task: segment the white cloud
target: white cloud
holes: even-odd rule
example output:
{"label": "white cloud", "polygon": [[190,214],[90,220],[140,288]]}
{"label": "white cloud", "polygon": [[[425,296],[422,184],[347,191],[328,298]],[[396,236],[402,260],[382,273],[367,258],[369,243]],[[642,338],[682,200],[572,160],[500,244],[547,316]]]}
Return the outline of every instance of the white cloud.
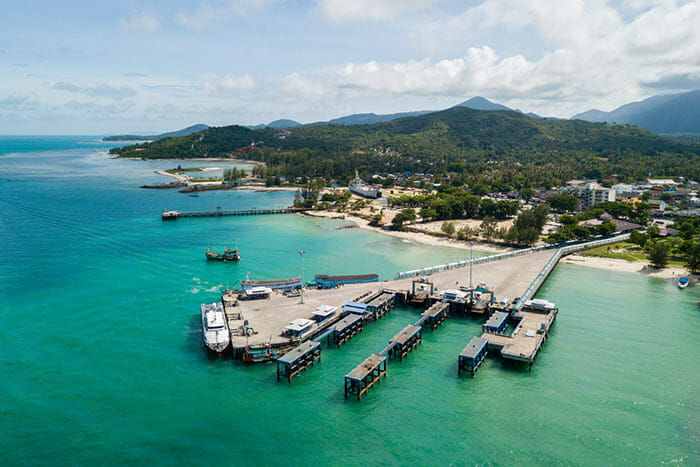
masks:
{"label": "white cloud", "polygon": [[246,17],[252,14],[256,14],[263,11],[271,5],[283,0],[229,0],[225,1],[215,1],[203,2],[197,11],[190,13],[181,12],[176,14],[174,19],[176,23],[185,28],[197,31],[203,31],[214,24],[234,18]]}
{"label": "white cloud", "polygon": [[212,94],[222,95],[231,94],[236,94],[253,91],[256,86],[254,79],[250,75],[244,74],[246,75],[234,76],[227,76],[210,80],[204,82],[203,87],[204,90]]}
{"label": "white cloud", "polygon": [[479,5],[429,28],[438,45],[458,42],[465,31],[507,31],[515,33],[536,32],[545,45],[539,57],[528,58],[518,53],[502,56],[490,46],[468,47],[464,56],[438,60],[418,59],[395,62],[372,61],[339,65],[331,75],[318,76],[315,81],[294,79],[302,92],[333,94],[333,90],[352,96],[408,95],[437,97],[482,95],[546,114],[565,116],[593,106],[609,108],[662,91],[665,85],[669,91],[696,84],[700,71],[700,8],[697,2],[680,3],[669,1],[663,6],[646,9],[625,21],[606,0],[540,0],[536,2],[521,0],[486,0]]}
{"label": "white cloud", "polygon": [[153,33],[159,30],[161,25],[158,19],[146,13],[131,15],[129,18],[120,20],[121,27],[127,30],[145,33]]}
{"label": "white cloud", "polygon": [[437,0],[317,0],[317,7],[323,17],[332,22],[342,22],[359,20],[361,21],[372,20],[374,21],[394,18],[405,14],[414,13],[428,8],[437,2]]}
{"label": "white cloud", "polygon": [[135,96],[137,93],[134,89],[128,86],[113,86],[102,83],[94,86],[78,86],[74,84],[65,82],[57,82],[50,88],[57,90],[77,93],[92,97],[99,97],[117,100]]}
{"label": "white cloud", "polygon": [[315,101],[328,97],[330,97],[331,91],[328,87],[321,83],[312,81],[297,72],[293,72],[284,78],[282,88],[284,99],[288,101],[308,100]]}

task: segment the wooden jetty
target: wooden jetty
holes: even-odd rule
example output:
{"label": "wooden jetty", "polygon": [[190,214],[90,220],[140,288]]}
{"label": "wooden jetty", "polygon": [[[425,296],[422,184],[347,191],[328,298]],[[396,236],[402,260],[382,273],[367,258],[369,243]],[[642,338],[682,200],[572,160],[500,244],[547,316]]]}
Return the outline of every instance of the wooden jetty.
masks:
{"label": "wooden jetty", "polygon": [[377,382],[386,374],[386,367],[387,357],[373,354],[345,376],[344,391],[346,400],[349,395],[357,395],[358,400]]}
{"label": "wooden jetty", "polygon": [[277,360],[277,380],[281,377],[286,377],[290,383],[292,378],[298,374],[315,363],[315,361],[321,359],[321,343],[313,341],[308,341],[301,344],[297,347],[288,352]]}
{"label": "wooden jetty", "polygon": [[458,376],[463,372],[470,372],[472,378],[487,355],[488,339],[481,337],[473,337],[471,340],[459,355],[458,362]]}
{"label": "wooden jetty", "polygon": [[288,208],[266,209],[231,210],[225,210],[218,208],[214,211],[197,211],[183,212],[172,210],[163,212],[161,216],[162,220],[176,220],[182,217],[207,217],[230,216],[268,215],[273,214],[285,214],[309,211],[311,209],[305,208]]}
{"label": "wooden jetty", "polygon": [[361,315],[353,314],[349,314],[337,323],[333,331],[333,340],[337,347],[339,347],[363,330],[364,326],[364,321]]}
{"label": "wooden jetty", "polygon": [[447,319],[450,308],[450,302],[436,302],[421,314],[421,318],[414,324],[423,327],[429,327],[432,331],[438,327]]}
{"label": "wooden jetty", "polygon": [[419,344],[422,342],[422,327],[412,324],[407,326],[399,333],[391,339],[389,343],[379,354],[391,357],[399,356],[400,360],[404,360],[402,359]]}

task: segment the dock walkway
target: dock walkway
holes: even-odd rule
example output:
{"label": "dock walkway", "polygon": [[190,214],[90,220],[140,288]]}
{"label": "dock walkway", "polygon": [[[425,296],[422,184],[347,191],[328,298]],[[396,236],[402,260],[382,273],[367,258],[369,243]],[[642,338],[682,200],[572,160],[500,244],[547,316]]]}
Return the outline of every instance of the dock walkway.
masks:
{"label": "dock walkway", "polygon": [[161,216],[162,220],[176,220],[182,217],[207,217],[230,216],[268,215],[273,214],[284,214],[305,212],[311,210],[307,208],[288,208],[266,209],[231,210],[222,210],[220,208],[214,211],[195,211],[183,212],[172,210],[163,212]]}

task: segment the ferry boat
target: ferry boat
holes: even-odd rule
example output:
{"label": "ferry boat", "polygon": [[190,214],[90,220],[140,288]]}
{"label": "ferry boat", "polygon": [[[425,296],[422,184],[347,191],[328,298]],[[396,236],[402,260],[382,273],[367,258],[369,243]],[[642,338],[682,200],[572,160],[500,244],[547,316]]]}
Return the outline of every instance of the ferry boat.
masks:
{"label": "ferry boat", "polygon": [[210,351],[215,352],[219,355],[230,345],[230,335],[222,303],[217,302],[208,304],[201,304],[201,313],[203,333],[203,340],[204,344]]}
{"label": "ferry boat", "polygon": [[348,187],[350,192],[363,197],[372,199],[381,198],[381,190],[373,188],[368,185],[362,180],[359,177],[356,170],[356,178],[349,183]]}
{"label": "ferry boat", "polygon": [[208,249],[204,252],[207,259],[208,260],[225,261],[237,261],[241,259],[238,249],[225,249],[223,253],[219,253],[213,252]]}
{"label": "ferry boat", "polygon": [[689,282],[688,278],[684,277],[681,277],[678,282],[678,287],[682,289],[683,289],[687,287]]}
{"label": "ferry boat", "polygon": [[255,344],[247,345],[243,354],[243,361],[247,363],[261,363],[274,360],[278,358],[277,352],[272,347],[270,343],[266,343],[262,344]]}

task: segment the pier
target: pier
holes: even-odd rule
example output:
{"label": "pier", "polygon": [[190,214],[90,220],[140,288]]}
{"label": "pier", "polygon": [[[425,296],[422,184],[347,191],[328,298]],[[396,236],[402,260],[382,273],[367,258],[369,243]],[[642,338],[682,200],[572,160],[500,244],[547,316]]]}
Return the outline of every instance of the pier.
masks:
{"label": "pier", "polygon": [[308,341],[291,350],[277,360],[277,380],[284,376],[290,383],[292,378],[316,362],[321,359],[321,346],[319,342],[312,341]]}
{"label": "pier", "polygon": [[269,215],[272,214],[285,214],[305,212],[311,210],[308,208],[288,208],[266,209],[231,210],[224,210],[219,207],[214,211],[195,211],[183,212],[172,210],[163,212],[161,216],[162,220],[176,220],[182,217],[208,217],[231,216]]}
{"label": "pier", "polygon": [[348,395],[357,395],[358,402],[364,394],[386,374],[386,364],[387,358],[383,356],[373,354],[369,357],[345,376],[344,389],[345,398],[347,399]]}
{"label": "pier", "polygon": [[[268,344],[282,356],[278,361],[278,377],[291,379],[320,358],[320,341],[327,338],[338,347],[359,333],[370,322],[381,317],[398,302],[426,307],[419,319],[391,339],[386,347],[345,376],[345,394],[363,396],[386,372],[386,360],[397,355],[401,360],[422,341],[422,331],[426,328],[435,329],[447,319],[449,313],[460,307],[467,312],[469,305],[480,304],[478,312],[489,314],[481,336],[473,337],[458,356],[458,372],[476,373],[487,354],[532,365],[546,340],[558,313],[556,306],[545,301],[532,299],[562,257],[571,253],[626,239],[628,235],[619,236],[584,243],[568,244],[557,248],[539,247],[476,259],[472,267],[476,286],[470,286],[468,269],[446,265],[430,268],[430,274],[424,278],[402,272],[397,279],[379,282],[353,283],[330,289],[306,289],[304,293],[305,303],[275,290],[267,300],[237,301],[224,297],[234,356],[240,357],[247,345]],[[314,321],[296,335],[289,335],[285,328],[297,320]],[[343,311],[320,320],[314,315],[314,310],[328,307]],[[451,301],[448,291],[457,291]]]}
{"label": "pier", "polygon": [[442,324],[447,319],[450,306],[449,302],[436,302],[421,314],[421,318],[414,324],[424,327],[430,327],[431,330],[434,330]]}
{"label": "pier", "polygon": [[487,354],[488,339],[481,337],[473,337],[471,340],[459,355],[458,362],[458,375],[464,372],[470,372],[471,376],[473,377],[481,364],[484,360]]}
{"label": "pier", "polygon": [[407,325],[402,331],[392,338],[387,346],[378,353],[381,356],[385,355],[389,357],[393,357],[398,356],[401,360],[419,344],[422,342],[422,330],[421,326],[411,325]]}
{"label": "pier", "polygon": [[339,321],[333,330],[333,340],[337,347],[339,347],[363,330],[364,326],[364,321],[362,316],[354,314],[350,314]]}

